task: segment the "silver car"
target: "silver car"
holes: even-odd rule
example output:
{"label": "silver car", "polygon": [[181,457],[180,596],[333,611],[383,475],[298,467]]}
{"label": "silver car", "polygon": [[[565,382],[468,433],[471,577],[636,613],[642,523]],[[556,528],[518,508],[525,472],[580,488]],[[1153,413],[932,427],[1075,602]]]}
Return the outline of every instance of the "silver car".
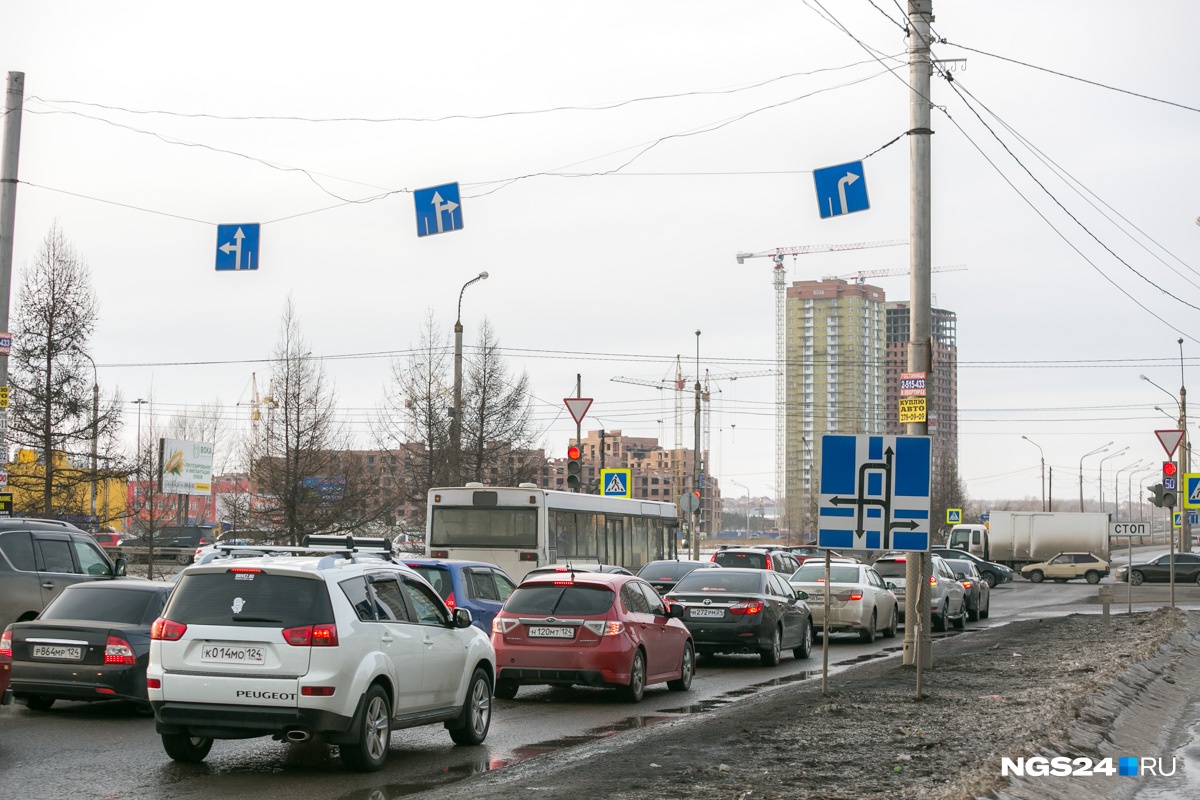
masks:
{"label": "silver car", "polygon": [[[945,631],[950,623],[957,630],[963,629],[967,620],[967,612],[964,589],[944,559],[936,555],[931,555],[932,563],[929,593],[933,631]],[[910,556],[915,558],[920,553],[908,553],[903,555],[892,554],[877,559],[872,566],[886,582],[893,585],[898,603],[898,613],[903,623],[905,615],[906,577],[907,560]]]}
{"label": "silver car", "polygon": [[[831,632],[856,631],[864,642],[873,642],[878,631],[885,638],[895,637],[899,619],[899,613],[896,596],[883,579],[872,567],[840,560],[831,563],[829,569],[830,610],[828,627]],[[808,595],[807,601],[811,610],[814,629],[820,629],[824,624],[825,564],[823,560],[809,559],[788,580],[793,588]]]}

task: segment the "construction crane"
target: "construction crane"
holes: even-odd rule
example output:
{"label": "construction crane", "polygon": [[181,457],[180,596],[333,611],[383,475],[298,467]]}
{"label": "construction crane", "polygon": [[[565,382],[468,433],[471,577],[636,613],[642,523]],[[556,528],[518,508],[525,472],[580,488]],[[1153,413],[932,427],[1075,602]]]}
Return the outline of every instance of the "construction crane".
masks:
{"label": "construction crane", "polygon": [[811,254],[908,245],[907,240],[888,240],[879,242],[839,244],[808,245],[778,248],[756,252],[739,252],[736,257],[738,264],[744,264],[746,259],[765,257],[771,258],[773,262],[773,282],[775,293],[776,336],[775,437],[775,479],[777,519],[786,519],[786,372],[786,280],[784,257],[790,255],[794,257]]}
{"label": "construction crane", "polygon": [[[675,378],[656,381],[618,376],[610,379],[615,382],[646,386],[661,390],[666,388],[675,392],[675,447],[672,459],[674,465],[673,480],[676,492],[681,492],[684,485],[683,466],[683,395],[691,391],[687,386],[695,377],[682,374],[681,357],[677,356]],[[710,448],[711,428],[710,381],[735,380],[742,378],[771,376],[776,374],[775,370],[765,370],[742,373],[724,373],[713,376],[706,370],[701,392],[704,438],[701,452],[708,452]],[[693,456],[699,460],[702,454],[698,452]]]}
{"label": "construction crane", "polygon": [[[868,278],[907,275],[912,271],[908,268],[898,268],[894,269],[860,270],[856,272],[839,275],[823,275],[822,280],[840,279],[852,281],[858,285],[864,284]],[[931,272],[965,271],[969,268],[965,265],[950,265],[931,268]]]}

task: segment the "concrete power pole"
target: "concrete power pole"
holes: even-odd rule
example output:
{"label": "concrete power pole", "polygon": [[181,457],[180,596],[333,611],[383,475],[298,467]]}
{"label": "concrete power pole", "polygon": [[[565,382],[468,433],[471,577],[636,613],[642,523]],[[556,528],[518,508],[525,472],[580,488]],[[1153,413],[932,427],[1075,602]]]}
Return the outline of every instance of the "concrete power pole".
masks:
{"label": "concrete power pole", "polygon": [[[701,420],[702,416],[701,401],[701,390],[699,360],[699,344],[701,331],[696,329],[696,379],[694,387],[695,399],[694,434],[694,462],[693,491],[699,492],[701,488],[702,467],[701,462]],[[699,539],[701,520],[701,507],[700,498],[696,498],[697,503],[694,511],[691,540],[692,560],[699,560]]]}
{"label": "concrete power pole", "polygon": [[[4,112],[5,116],[2,163],[0,163],[0,332],[8,332],[12,269],[15,229],[15,211],[24,85],[24,72],[8,72]],[[6,424],[0,424],[0,467],[8,460]],[[0,355],[0,386],[8,386],[8,354]],[[0,423],[7,423],[2,417],[7,413],[0,410]]]}
{"label": "concrete power pole", "polygon": [[[932,0],[909,0],[910,108],[910,336],[908,351],[908,371],[931,374],[931,152],[930,101]],[[921,553],[919,560],[909,559],[906,568],[906,584],[917,589],[905,593],[905,628],[902,663],[917,666],[917,695],[921,694],[921,669],[932,665],[930,591],[931,558],[928,553]],[[928,435],[928,422],[907,423],[907,435]],[[935,520],[930,519],[930,533],[932,537]]]}

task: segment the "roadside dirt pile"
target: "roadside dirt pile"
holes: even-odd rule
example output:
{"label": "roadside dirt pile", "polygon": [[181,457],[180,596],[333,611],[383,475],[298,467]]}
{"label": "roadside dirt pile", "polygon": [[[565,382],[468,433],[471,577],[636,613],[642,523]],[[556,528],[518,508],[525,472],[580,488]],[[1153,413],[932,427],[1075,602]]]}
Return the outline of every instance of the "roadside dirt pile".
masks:
{"label": "roadside dirt pile", "polygon": [[1195,653],[1200,641],[1200,618],[1167,608],[1155,612],[1113,615],[1107,624],[1099,614],[1026,621],[945,638],[935,643],[933,669],[923,671],[924,699],[916,700],[915,670],[891,658],[830,677],[830,694],[821,696],[819,679],[781,688],[673,725],[658,726],[613,744],[583,746],[540,764],[541,758],[439,791],[441,800],[463,797],[496,799],[564,796],[637,800],[653,798],[729,798],[735,800],[1021,797],[1105,797],[1128,791],[1127,779],[1092,779],[1086,794],[1060,793],[1075,778],[1028,779],[1023,783],[1001,778],[1000,757],[1051,755],[1090,756],[1171,755],[1159,733],[1187,703],[1189,693],[1174,685],[1173,673],[1195,672]]}

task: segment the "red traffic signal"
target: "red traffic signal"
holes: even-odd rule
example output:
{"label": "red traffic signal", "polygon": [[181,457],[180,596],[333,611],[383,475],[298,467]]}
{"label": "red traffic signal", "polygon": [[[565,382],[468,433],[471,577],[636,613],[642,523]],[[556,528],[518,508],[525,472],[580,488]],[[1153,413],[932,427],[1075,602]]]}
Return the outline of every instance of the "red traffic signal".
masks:
{"label": "red traffic signal", "polygon": [[1164,461],[1162,467],[1162,474],[1167,477],[1176,476],[1178,467],[1174,461]]}
{"label": "red traffic signal", "polygon": [[581,490],[582,486],[582,477],[581,448],[576,445],[570,445],[568,449],[567,474],[567,486],[569,490],[577,492]]}
{"label": "red traffic signal", "polygon": [[567,456],[568,458],[573,460],[581,458],[581,451],[579,447],[573,445],[568,447]]}

